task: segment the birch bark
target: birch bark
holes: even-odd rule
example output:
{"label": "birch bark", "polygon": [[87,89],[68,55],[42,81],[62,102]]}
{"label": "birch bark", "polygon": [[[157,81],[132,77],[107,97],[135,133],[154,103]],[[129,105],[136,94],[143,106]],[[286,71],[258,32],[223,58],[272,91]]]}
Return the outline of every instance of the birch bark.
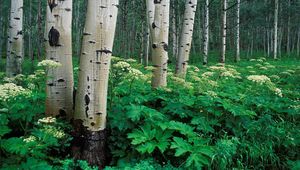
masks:
{"label": "birch bark", "polygon": [[222,38],[221,49],[221,54],[220,63],[225,63],[226,55],[226,44],[227,28],[227,0],[222,0],[222,30],[221,28],[222,32],[221,34]]}
{"label": "birch bark", "polygon": [[205,12],[204,29],[204,37],[203,42],[204,40],[203,45],[204,45],[203,50],[203,57],[204,55],[203,61],[203,65],[207,65],[208,61],[208,57],[209,41],[209,0],[205,0]]}

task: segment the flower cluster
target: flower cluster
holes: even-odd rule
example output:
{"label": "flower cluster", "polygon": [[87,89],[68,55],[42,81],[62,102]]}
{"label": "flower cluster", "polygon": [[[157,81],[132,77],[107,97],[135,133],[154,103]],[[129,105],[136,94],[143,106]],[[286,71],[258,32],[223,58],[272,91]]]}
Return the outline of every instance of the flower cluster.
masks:
{"label": "flower cluster", "polygon": [[131,59],[126,59],[127,62],[131,63],[135,63],[138,62],[134,59],[133,59],[129,58]]}
{"label": "flower cluster", "polygon": [[270,78],[264,75],[251,75],[246,78],[251,81],[262,85],[263,84],[270,82],[271,82]]}
{"label": "flower cluster", "polygon": [[214,76],[214,72],[204,72],[202,75],[202,77],[208,78]]}
{"label": "flower cluster", "polygon": [[281,89],[277,88],[275,88],[274,91],[277,96],[282,97],[283,97],[283,95]]}
{"label": "flower cluster", "polygon": [[213,97],[214,98],[218,97],[217,93],[216,93],[213,91],[208,91],[205,93],[209,96]]}
{"label": "flower cluster", "polygon": [[213,71],[220,71],[218,72],[225,71],[226,70],[224,66],[212,66],[208,68]]}
{"label": "flower cluster", "polygon": [[62,66],[61,63],[51,60],[44,60],[38,63],[39,68],[40,67],[55,68]]}
{"label": "flower cluster", "polygon": [[28,143],[33,142],[37,140],[35,136],[30,136],[28,137],[23,139],[24,142]]}
{"label": "flower cluster", "polygon": [[9,100],[21,95],[28,96],[32,93],[28,90],[27,90],[20,86],[15,85],[17,84],[11,83],[5,83],[7,84],[0,85],[0,101],[9,101]]}
{"label": "flower cluster", "polygon": [[113,65],[113,67],[121,70],[124,71],[128,70],[130,68],[130,64],[128,63],[123,61],[119,61],[119,62]]}
{"label": "flower cluster", "polygon": [[56,138],[60,139],[64,137],[65,137],[66,134],[61,130],[56,128],[57,127],[51,126],[47,126],[43,128],[42,131],[45,132],[45,133],[50,135]]}
{"label": "flower cluster", "polygon": [[38,124],[46,124],[55,123],[56,122],[56,118],[50,117],[46,117],[38,120]]}

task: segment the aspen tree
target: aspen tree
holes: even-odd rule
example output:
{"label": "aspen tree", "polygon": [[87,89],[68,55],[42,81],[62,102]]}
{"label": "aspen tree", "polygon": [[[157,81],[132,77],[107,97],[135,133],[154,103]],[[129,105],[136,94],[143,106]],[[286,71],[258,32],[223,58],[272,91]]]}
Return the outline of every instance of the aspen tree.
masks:
{"label": "aspen tree", "polygon": [[180,38],[179,45],[178,57],[176,67],[176,75],[177,75],[184,78],[186,75],[187,68],[188,64],[190,51],[191,47],[193,31],[194,27],[194,21],[197,3],[197,0],[186,0],[185,6],[184,21],[183,20],[182,30]]}
{"label": "aspen tree", "polygon": [[237,0],[237,4],[236,17],[236,60],[235,58],[236,62],[238,62],[240,61],[240,0]]}
{"label": "aspen tree", "polygon": [[152,24],[154,21],[154,15],[155,9],[154,0],[147,0],[146,3],[146,10],[147,26],[147,30],[146,28],[147,32],[147,41],[146,46],[147,44],[146,51],[144,62],[145,66],[147,66],[148,65],[150,49],[149,50],[150,45],[153,41],[152,39],[153,35],[153,31]]}
{"label": "aspen tree", "polygon": [[222,22],[221,37],[222,41],[221,46],[221,54],[220,63],[225,63],[226,55],[226,45],[227,29],[227,0],[222,0]]}
{"label": "aspen tree", "polygon": [[172,18],[171,16],[172,24],[172,45],[173,43],[172,48],[172,52],[173,58],[177,59],[175,58],[177,58],[178,48],[177,34],[176,19],[176,0],[173,0],[172,3],[172,9],[171,7],[172,13]]}
{"label": "aspen tree", "polygon": [[154,20],[152,24],[153,33],[151,34],[153,35],[152,40],[152,54],[153,66],[155,67],[153,71],[152,83],[152,87],[155,88],[168,85],[167,84],[167,75],[168,53],[168,47],[169,25],[169,14],[170,0],[162,0],[158,1],[154,1],[155,5],[155,9]]}
{"label": "aspen tree", "polygon": [[45,40],[47,40],[45,44],[46,50],[46,57],[48,60],[52,60],[61,64],[62,66],[55,68],[50,68],[47,72],[48,76],[46,90],[46,115],[57,116],[57,115],[64,116],[71,118],[73,107],[73,78],[72,55],[72,0],[66,0],[62,1],[56,0],[48,0],[47,8],[46,29],[46,35]]}
{"label": "aspen tree", "polygon": [[209,0],[205,0],[205,14],[204,27],[204,31],[203,46],[204,44],[203,49],[203,65],[206,65],[208,62],[208,57],[209,41]]}
{"label": "aspen tree", "polygon": [[278,11],[279,5],[278,0],[275,0],[275,4],[274,19],[274,40],[273,45],[274,43],[273,51],[274,49],[273,58],[276,59],[277,59],[278,39]]}
{"label": "aspen tree", "polygon": [[80,61],[79,80],[79,84],[76,97],[76,101],[74,119],[74,129],[75,131],[74,138],[80,141],[73,146],[73,153],[75,158],[80,159],[87,160],[89,164],[98,166],[99,168],[103,168],[105,164],[106,134],[107,96],[109,72],[111,61],[112,51],[117,17],[118,5],[118,0],[88,0],[87,7],[87,11],[82,43],[82,51]]}
{"label": "aspen tree", "polygon": [[8,77],[11,77],[21,73],[22,71],[22,63],[24,55],[23,48],[23,0],[11,0],[10,20],[9,23],[9,32],[7,48],[7,59],[6,72]]}

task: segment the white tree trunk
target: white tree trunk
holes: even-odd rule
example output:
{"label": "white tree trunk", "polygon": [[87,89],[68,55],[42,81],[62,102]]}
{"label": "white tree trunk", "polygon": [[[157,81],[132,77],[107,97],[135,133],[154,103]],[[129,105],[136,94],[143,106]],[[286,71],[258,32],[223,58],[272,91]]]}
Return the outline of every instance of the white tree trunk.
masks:
{"label": "white tree trunk", "polygon": [[221,28],[222,32],[221,35],[222,40],[221,47],[221,54],[220,63],[225,63],[226,53],[226,44],[227,28],[227,0],[222,0],[222,30]]}
{"label": "white tree trunk", "polygon": [[177,58],[178,49],[177,34],[176,19],[176,8],[175,1],[177,0],[173,0],[172,11],[172,44],[173,42],[172,48],[172,52],[173,58],[177,59],[175,58]]}
{"label": "white tree trunk", "polygon": [[288,17],[287,32],[287,47],[286,51],[287,49],[287,53],[289,56],[291,51],[290,50],[290,45],[291,47],[290,42],[291,44],[290,35],[291,19],[290,12],[291,0],[288,0],[288,9],[289,7],[288,12]]}
{"label": "white tree trunk", "polygon": [[274,54],[273,58],[276,59],[277,59],[278,39],[278,11],[279,5],[278,0],[275,0],[275,5],[274,20],[274,44],[273,42],[274,46],[274,51],[273,55]]}
{"label": "white tree trunk", "polygon": [[8,77],[11,77],[21,73],[22,71],[22,63],[24,55],[23,46],[23,0],[11,0],[10,20],[9,27],[9,32],[7,48],[7,59],[6,72]]}
{"label": "white tree trunk", "polygon": [[88,161],[92,165],[96,165],[101,169],[105,163],[106,118],[107,114],[107,96],[109,73],[116,25],[118,8],[118,0],[88,0],[87,11],[82,43],[82,51],[80,61],[79,84],[76,96],[74,120],[74,126],[77,133],[75,138],[78,137],[85,136],[83,143],[78,143],[80,154],[73,153],[75,157]]}
{"label": "white tree trunk", "polygon": [[236,19],[236,62],[240,61],[240,0],[237,0],[237,4]]}
{"label": "white tree trunk", "polygon": [[152,24],[154,20],[154,14],[155,10],[154,1],[152,0],[147,0],[146,3],[146,10],[147,26],[147,55],[146,53],[144,61],[145,65],[148,65],[149,60],[149,56],[151,52],[150,44],[152,43],[153,31]]}
{"label": "white tree trunk", "polygon": [[298,28],[298,32],[297,45],[297,54],[299,58],[300,56],[300,28]]}
{"label": "white tree trunk", "polygon": [[209,0],[205,0],[205,12],[204,29],[204,37],[203,42],[204,40],[203,45],[204,45],[203,50],[203,65],[206,65],[208,62],[208,57],[209,41]]}
{"label": "white tree trunk", "polygon": [[153,66],[155,67],[153,72],[152,83],[152,87],[155,88],[168,85],[167,84],[167,75],[168,53],[168,47],[169,25],[169,14],[170,0],[163,0],[159,1],[155,1],[155,9],[154,22],[152,23],[153,35],[152,40],[153,38],[152,48],[152,52]]}
{"label": "white tree trunk", "polygon": [[45,44],[46,50],[46,58],[62,64],[62,66],[57,68],[52,68],[48,70],[48,76],[46,90],[46,115],[56,116],[58,115],[62,116],[66,116],[70,119],[72,117],[73,107],[73,76],[72,53],[72,0],[67,0],[61,1],[57,0],[47,4],[46,34],[45,40],[47,40]]}
{"label": "white tree trunk", "polygon": [[176,67],[176,75],[184,78],[186,75],[189,58],[192,40],[193,31],[194,27],[194,21],[197,4],[197,0],[186,0],[185,7],[184,19],[183,23],[180,37],[179,46],[178,57]]}

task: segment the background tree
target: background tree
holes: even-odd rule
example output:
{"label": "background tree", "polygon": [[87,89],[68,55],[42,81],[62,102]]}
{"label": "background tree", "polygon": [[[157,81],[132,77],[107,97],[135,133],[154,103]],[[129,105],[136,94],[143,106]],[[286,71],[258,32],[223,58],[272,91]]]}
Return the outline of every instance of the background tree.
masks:
{"label": "background tree", "polygon": [[23,0],[11,0],[10,20],[9,25],[9,32],[7,48],[7,61],[6,72],[8,77],[11,77],[21,73],[22,71],[22,63],[24,55],[23,50]]}

